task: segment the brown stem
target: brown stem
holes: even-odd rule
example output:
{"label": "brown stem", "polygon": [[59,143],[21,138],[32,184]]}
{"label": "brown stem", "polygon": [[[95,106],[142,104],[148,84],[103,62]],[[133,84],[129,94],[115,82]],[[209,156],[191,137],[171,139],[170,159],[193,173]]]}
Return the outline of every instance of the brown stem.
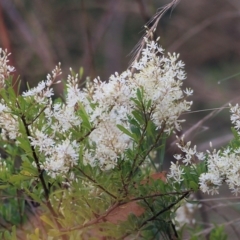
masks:
{"label": "brown stem", "polygon": [[38,115],[34,117],[34,119],[30,122],[25,124],[29,125],[33,124],[36,120],[47,107],[46,106],[37,114]]}
{"label": "brown stem", "polygon": [[148,121],[145,110],[144,105],[142,102],[142,106],[143,110],[142,108],[144,114],[145,124],[144,128],[142,132],[142,135],[139,141],[137,149],[138,149],[137,153],[134,159],[133,160],[133,164],[131,168],[130,172],[127,178],[127,183],[129,182],[132,176],[135,171],[135,166],[138,158],[140,154],[140,148],[144,139],[145,133],[147,129],[148,125]]}
{"label": "brown stem", "polygon": [[[41,169],[37,154],[33,146],[30,144],[31,145],[31,149],[34,160],[34,161],[36,164],[39,175],[38,177],[39,177],[41,183],[43,188],[46,201],[46,205],[52,215],[56,225],[57,225],[58,229],[62,228],[61,227],[60,223],[57,220],[58,215],[53,208],[50,202],[49,195],[49,189],[48,189],[43,176],[43,170]],[[28,126],[26,122],[25,116],[23,115],[22,114],[21,119],[24,125],[26,133],[28,137],[31,137],[31,134],[28,128]]]}
{"label": "brown stem", "polygon": [[95,127],[93,127],[93,129],[92,127],[88,133],[87,133],[82,137],[77,140],[78,143],[82,141],[91,134],[94,129],[95,131]]}
{"label": "brown stem", "polygon": [[150,198],[158,197],[162,196],[175,195],[179,195],[189,193],[190,190],[185,190],[187,191],[179,192],[174,192],[162,193],[164,194],[160,193],[154,194],[152,195],[142,196],[134,198],[131,198],[130,201],[127,202],[130,202],[135,201],[142,200]]}
{"label": "brown stem", "polygon": [[[142,160],[140,161],[135,169],[131,169],[131,176],[136,172],[137,168],[138,167],[142,165],[146,158],[153,149],[155,148],[159,141],[163,133],[165,126],[165,122],[164,122],[160,132],[159,132],[154,144],[152,145],[142,157]],[[138,158],[139,154],[138,152],[136,156],[137,156]],[[130,181],[130,178],[128,178],[128,181]]]}
{"label": "brown stem", "polygon": [[153,216],[147,219],[141,224],[140,228],[141,228],[146,224],[149,222],[154,220],[160,215],[167,211],[168,211],[183,199],[189,195],[192,190],[188,190],[190,191],[185,192],[181,197],[171,204],[157,213]]}

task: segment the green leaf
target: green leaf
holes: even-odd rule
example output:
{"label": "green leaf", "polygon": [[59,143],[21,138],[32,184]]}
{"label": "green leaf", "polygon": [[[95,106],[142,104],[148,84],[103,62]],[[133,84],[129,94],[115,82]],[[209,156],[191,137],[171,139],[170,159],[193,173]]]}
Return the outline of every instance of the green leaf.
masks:
{"label": "green leaf", "polygon": [[195,191],[197,191],[199,187],[197,183],[193,181],[190,181],[189,185],[190,187],[191,188]]}
{"label": "green leaf", "polygon": [[80,67],[79,72],[79,78],[82,79],[84,72],[84,68],[82,67]]}
{"label": "green leaf", "polygon": [[143,115],[137,110],[133,110],[135,111],[132,111],[132,114],[136,120],[137,120],[140,125],[144,124],[145,122]]}
{"label": "green leaf", "polygon": [[152,104],[152,100],[149,100],[147,103],[147,109],[151,109],[150,108]]}
{"label": "green leaf", "polygon": [[79,105],[80,110],[79,108],[78,112],[79,114],[82,120],[81,126],[82,125],[87,131],[91,130],[92,127],[90,121],[89,122],[89,117],[85,110],[83,105],[79,103],[80,107]]}
{"label": "green leaf", "polygon": [[131,99],[140,110],[142,106],[141,104],[137,99],[133,98],[131,98]]}
{"label": "green leaf", "polygon": [[119,129],[121,131],[132,138],[133,140],[137,141],[137,140],[136,136],[124,127],[123,126],[118,124],[117,126]]}
{"label": "green leaf", "polygon": [[40,204],[44,203],[43,202],[41,198],[40,199],[40,195],[38,192],[38,195],[29,191],[27,188],[24,188],[24,192],[25,190],[28,196],[29,196],[35,201]]}
{"label": "green leaf", "polygon": [[10,186],[7,184],[3,184],[5,185],[0,184],[0,190],[6,189]]}
{"label": "green leaf", "polygon": [[21,155],[22,163],[22,170],[29,173],[30,175],[28,176],[37,176],[39,175],[38,171],[29,160],[28,156],[26,155]]}
{"label": "green leaf", "polygon": [[14,175],[10,176],[9,181],[11,183],[17,186],[18,186],[20,185],[22,181],[30,180],[32,178],[29,176],[27,176],[19,174],[18,175]]}
{"label": "green leaf", "polygon": [[139,89],[138,87],[136,94],[139,101],[140,102],[142,102],[143,90],[144,89]]}
{"label": "green leaf", "polygon": [[29,140],[27,137],[18,137],[17,139],[19,143],[18,144],[19,147],[26,153],[27,153],[31,152],[31,148]]}
{"label": "green leaf", "polygon": [[224,231],[224,227],[222,226],[218,226],[216,225],[214,229],[211,232],[209,239],[212,240],[216,240],[214,239],[221,240],[227,240],[227,236],[225,232]]}
{"label": "green leaf", "polygon": [[54,229],[55,228],[55,224],[54,223],[48,216],[44,215],[43,215],[39,217],[41,218],[40,219],[44,222],[46,223]]}

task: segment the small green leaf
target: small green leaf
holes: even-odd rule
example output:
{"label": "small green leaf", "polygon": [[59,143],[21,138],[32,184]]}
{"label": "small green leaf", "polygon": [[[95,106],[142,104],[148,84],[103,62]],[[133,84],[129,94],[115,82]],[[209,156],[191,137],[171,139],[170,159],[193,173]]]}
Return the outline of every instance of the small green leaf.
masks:
{"label": "small green leaf", "polygon": [[197,191],[199,187],[197,183],[193,181],[190,181],[189,185],[190,187],[191,188],[195,191]]}
{"label": "small green leaf", "polygon": [[144,117],[143,116],[139,111],[135,110],[131,112],[133,113],[132,114],[136,120],[137,120],[140,125],[143,124],[144,124]]}
{"label": "small green leaf", "polygon": [[127,135],[129,136],[136,141],[137,140],[135,135],[128,130],[124,127],[121,125],[117,125],[117,126],[119,129],[121,131]]}
{"label": "small green leaf", "polygon": [[55,224],[54,223],[48,216],[44,215],[43,215],[39,217],[41,218],[40,219],[44,222],[46,223],[54,229],[55,228]]}
{"label": "small green leaf", "polygon": [[136,94],[139,101],[140,102],[142,102],[143,90],[138,88],[137,91],[137,93]]}
{"label": "small green leaf", "polygon": [[80,67],[79,72],[79,78],[82,79],[84,72],[84,68],[82,67]]}

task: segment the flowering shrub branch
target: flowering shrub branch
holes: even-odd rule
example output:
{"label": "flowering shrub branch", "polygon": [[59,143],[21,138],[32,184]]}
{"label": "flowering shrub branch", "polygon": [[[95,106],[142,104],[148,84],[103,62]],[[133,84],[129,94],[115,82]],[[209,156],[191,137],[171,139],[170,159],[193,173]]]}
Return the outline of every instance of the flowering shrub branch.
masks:
{"label": "flowering shrub branch", "polygon": [[[141,52],[141,58],[133,63],[132,68],[120,74],[116,73],[110,77],[108,82],[104,82],[97,78],[92,82],[88,82],[84,88],[79,87],[79,76],[72,73],[67,77],[64,99],[53,100],[54,93],[52,88],[58,81],[61,71],[60,64],[55,68],[45,81],[40,82],[35,88],[29,89],[21,94],[14,92],[11,80],[11,72],[15,69],[8,65],[7,52],[0,49],[0,93],[1,97],[0,108],[0,125],[1,131],[0,140],[3,147],[0,172],[0,187],[11,199],[16,216],[8,219],[12,229],[2,229],[2,235],[6,239],[45,239],[49,237],[53,239],[87,239],[91,237],[99,238],[120,239],[137,236],[143,239],[150,239],[154,237],[170,239],[179,237],[175,227],[177,209],[190,194],[199,190],[209,193],[217,193],[220,185],[225,182],[236,195],[239,191],[239,163],[236,167],[239,149],[234,146],[239,144],[239,106],[231,108],[233,125],[235,124],[236,141],[225,151],[198,153],[195,145],[192,149],[190,142],[185,144],[183,139],[179,139],[178,146],[182,153],[174,156],[177,161],[172,163],[167,176],[163,173],[154,173],[156,164],[164,164],[151,157],[157,151],[164,151],[164,140],[181,129],[181,124],[184,120],[180,119],[181,114],[190,110],[192,103],[186,99],[194,92],[190,89],[181,89],[185,79],[184,64],[176,53],[165,55],[158,42],[145,38],[145,47]],[[36,223],[29,227],[27,219],[22,215],[33,218]],[[6,219],[9,214],[1,207],[0,214]],[[22,226],[17,231],[15,226]],[[19,192],[23,195],[17,198]]]}

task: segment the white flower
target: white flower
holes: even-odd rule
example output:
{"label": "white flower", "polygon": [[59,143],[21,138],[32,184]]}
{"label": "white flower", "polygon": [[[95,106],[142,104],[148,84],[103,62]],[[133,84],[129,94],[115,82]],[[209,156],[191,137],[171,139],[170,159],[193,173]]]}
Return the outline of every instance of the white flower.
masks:
{"label": "white flower", "polygon": [[185,91],[184,89],[184,93],[188,96],[191,96],[193,94],[193,90],[188,88],[187,87]]}
{"label": "white flower", "polygon": [[56,177],[58,175],[63,175],[66,173],[73,167],[78,163],[79,156],[78,151],[79,153],[79,144],[75,141],[70,141],[70,139],[66,139],[60,143],[53,146],[50,153],[46,154],[46,158],[45,162],[42,163],[42,168],[48,172],[52,177]]}
{"label": "white flower", "polygon": [[214,194],[218,194],[218,190],[219,188],[222,184],[223,179],[216,173],[204,173],[203,175],[202,173],[199,179],[199,183],[201,191],[205,193],[206,192],[213,195]]}
{"label": "white flower", "polygon": [[5,110],[7,110],[7,108],[5,104],[0,103],[0,113],[1,113]]}
{"label": "white flower", "polygon": [[4,49],[0,48],[0,88],[3,88],[5,86],[5,82],[10,75],[11,73],[15,71],[14,67],[8,65],[8,61],[9,63],[8,56],[11,55],[7,53],[7,50],[2,50]]}
{"label": "white flower", "polygon": [[182,175],[184,174],[184,171],[178,163],[178,161],[176,164],[172,162],[171,161],[170,171],[168,175],[166,176],[169,178],[173,179],[175,182],[180,183],[184,180]]}
{"label": "white flower", "polygon": [[182,155],[180,154],[176,154],[175,153],[174,158],[178,161],[182,159]]}
{"label": "white flower", "polygon": [[197,152],[196,155],[198,159],[198,160],[203,161],[205,158],[205,153],[201,152]]}
{"label": "white flower", "polygon": [[38,148],[39,150],[39,152],[44,152],[47,156],[52,150],[53,145],[54,147],[55,142],[52,138],[37,129],[34,132],[34,137],[30,136],[28,138],[30,139],[31,143],[31,145]]}
{"label": "white flower", "polygon": [[[143,89],[145,100],[151,100],[153,108],[151,117],[158,129],[161,129],[163,125],[166,125],[164,131],[169,134],[175,129],[179,130],[181,129],[179,117],[182,113],[190,110],[191,102],[184,100],[184,92],[181,88],[182,84],[182,80],[186,79],[183,69],[184,64],[180,61],[177,60],[179,56],[175,54],[168,54],[168,57],[162,56],[163,52],[161,48],[158,49],[156,43],[151,42],[147,42],[147,46],[142,53],[143,57],[139,61],[134,63],[133,67],[140,71],[135,73],[129,81],[129,86],[132,90],[132,92],[136,94],[136,90],[141,87]],[[190,94],[192,90],[188,89],[186,91],[186,95]],[[161,55],[159,57],[159,50]]]}
{"label": "white flower", "polygon": [[52,75],[48,74],[47,76],[47,80],[39,82],[37,86],[28,90],[28,91],[23,92],[22,96],[25,97],[34,97],[35,101],[38,103],[46,104],[47,103],[49,98],[54,95],[53,89],[51,88],[54,83],[58,83],[56,82],[55,82],[57,77],[61,74],[61,72],[60,63],[59,65],[55,67],[56,68],[52,71]]}
{"label": "white flower", "polygon": [[0,104],[0,110],[1,108],[0,115],[0,121],[1,135],[4,140],[10,140],[8,139],[15,140],[16,140],[17,136],[20,136],[19,130],[19,126],[18,122],[17,117],[10,113],[10,111],[6,105],[4,104]]}
{"label": "white flower", "polygon": [[123,155],[125,150],[130,147],[131,141],[130,137],[123,133],[117,128],[115,124],[110,121],[105,121],[100,123],[96,129],[89,134],[89,140],[91,144],[96,146],[95,150],[90,152],[86,150],[84,157],[84,163],[87,163],[91,165],[99,165],[103,169],[108,169],[116,167],[117,162]]}

